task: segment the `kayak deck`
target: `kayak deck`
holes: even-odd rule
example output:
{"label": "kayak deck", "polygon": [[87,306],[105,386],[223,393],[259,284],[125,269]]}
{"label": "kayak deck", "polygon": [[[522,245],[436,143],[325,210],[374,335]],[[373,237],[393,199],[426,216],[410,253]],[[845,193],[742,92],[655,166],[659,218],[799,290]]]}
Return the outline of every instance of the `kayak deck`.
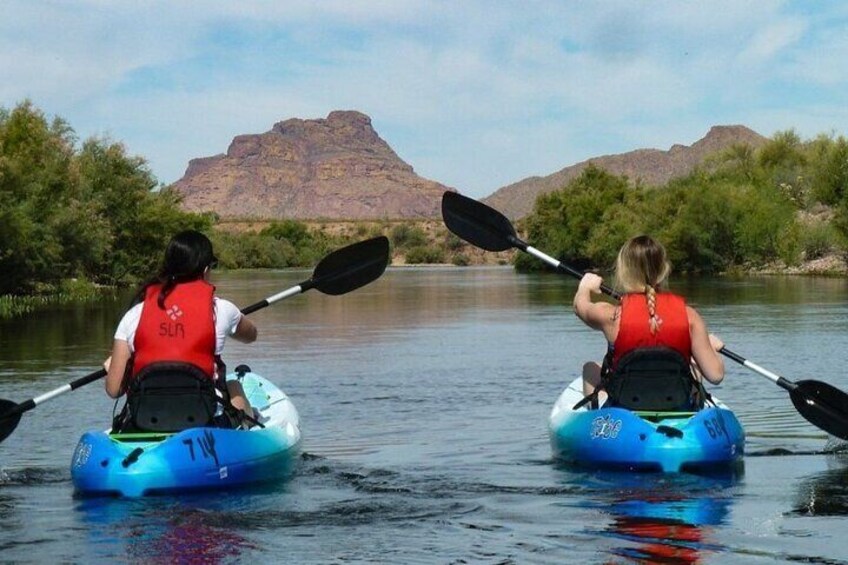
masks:
{"label": "kayak deck", "polygon": [[71,473],[76,492],[86,495],[114,495],[131,497],[206,489],[217,489],[283,478],[292,472],[300,450],[301,436],[297,411],[287,395],[269,381],[254,373],[246,373],[242,382],[249,401],[259,412],[258,420],[265,428],[256,426],[248,430],[205,427],[192,428],[174,434],[152,433],[111,434],[100,431],[88,431],[80,439],[71,461]]}
{"label": "kayak deck", "polygon": [[660,472],[700,472],[737,465],[744,453],[744,430],[732,411],[715,398],[714,404],[696,412],[634,412],[623,408],[573,409],[574,405],[583,398],[582,379],[578,378],[559,396],[549,418],[549,429],[552,451],[556,459],[587,467]]}

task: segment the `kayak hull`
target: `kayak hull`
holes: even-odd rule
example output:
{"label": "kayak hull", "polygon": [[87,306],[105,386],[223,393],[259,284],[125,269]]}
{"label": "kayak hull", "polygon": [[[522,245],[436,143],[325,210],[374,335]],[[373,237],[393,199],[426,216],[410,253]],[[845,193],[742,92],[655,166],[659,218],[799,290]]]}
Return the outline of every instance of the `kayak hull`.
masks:
{"label": "kayak hull", "polygon": [[254,373],[246,373],[242,381],[246,394],[252,405],[258,409],[264,428],[256,426],[248,430],[240,430],[206,427],[192,428],[172,435],[134,434],[113,435],[100,431],[87,431],[79,441],[71,461],[71,474],[76,493],[83,495],[104,495],[134,497],[157,494],[228,488],[285,478],[293,472],[300,452],[301,436],[297,411],[286,395],[269,381]]}
{"label": "kayak hull", "polygon": [[573,407],[582,397],[582,380],[578,378],[562,393],[550,415],[549,428],[552,451],[556,459],[586,467],[642,471],[671,472],[701,472],[731,468],[741,463],[744,454],[745,432],[734,413],[719,401],[715,400],[716,405],[707,407],[695,413],[659,413],[643,414],[620,408],[588,409],[584,406],[574,411]]}

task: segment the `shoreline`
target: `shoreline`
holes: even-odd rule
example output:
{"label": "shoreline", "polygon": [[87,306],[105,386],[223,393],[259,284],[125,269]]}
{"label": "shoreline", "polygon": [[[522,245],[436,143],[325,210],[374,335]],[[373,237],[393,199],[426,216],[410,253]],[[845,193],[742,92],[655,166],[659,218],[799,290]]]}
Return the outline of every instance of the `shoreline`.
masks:
{"label": "shoreline", "polygon": [[781,263],[776,263],[757,268],[744,269],[740,269],[739,273],[745,275],[775,275],[798,276],[820,276],[835,277],[848,276],[848,262],[843,254],[831,253],[822,257],[807,261],[802,262],[800,265],[792,266]]}
{"label": "shoreline", "polygon": [[[795,276],[848,277],[848,261],[835,255],[806,262],[796,266],[791,266],[776,264],[755,268],[736,268],[711,275],[712,276]],[[417,268],[450,268],[454,269],[495,268],[507,268],[514,269],[514,265],[509,261],[500,260],[492,261],[475,262],[465,265],[458,265],[450,263],[421,263],[409,264],[403,261],[403,255],[393,256],[390,267],[410,269]],[[496,255],[502,255],[507,252],[503,252]]]}
{"label": "shoreline", "polygon": [[[24,316],[50,306],[70,304],[80,304],[91,301],[102,292],[114,292],[116,288],[84,284],[76,285],[76,292],[61,290],[55,293],[22,295],[0,295],[0,320],[8,320]],[[777,263],[755,268],[736,268],[717,274],[717,276],[759,276],[824,277],[833,278],[848,277],[848,261],[842,254],[833,253],[793,266]],[[393,253],[388,267],[401,270],[452,269],[513,269],[512,260],[516,250],[493,253],[478,250],[468,254],[470,260],[468,264],[460,265],[447,262],[439,263],[407,263],[403,252]],[[277,269],[247,268],[245,269],[226,269],[230,272],[246,271],[285,270],[289,269]],[[305,267],[292,268],[292,270],[309,270]],[[476,250],[469,246],[469,251]]]}

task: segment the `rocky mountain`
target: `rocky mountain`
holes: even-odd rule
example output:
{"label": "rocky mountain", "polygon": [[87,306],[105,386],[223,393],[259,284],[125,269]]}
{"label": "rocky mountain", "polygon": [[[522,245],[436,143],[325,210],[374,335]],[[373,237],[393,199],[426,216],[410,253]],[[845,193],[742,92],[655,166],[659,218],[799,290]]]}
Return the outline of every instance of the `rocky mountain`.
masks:
{"label": "rocky mountain", "polygon": [[756,147],[764,143],[766,138],[746,127],[740,125],[712,127],[705,137],[689,146],[675,145],[666,151],[655,149],[641,149],[621,154],[602,156],[581,162],[544,177],[531,177],[501,188],[483,200],[512,219],[522,218],[531,212],[537,196],[562,188],[578,175],[591,163],[616,175],[625,175],[632,181],[640,180],[646,185],[662,185],[674,178],[687,175],[708,156],[736,144],[745,144]]}
{"label": "rocky mountain", "polygon": [[410,165],[404,162],[375,131],[368,116],[357,111],[334,111],[324,119],[305,120],[291,119],[277,123],[267,133],[236,136],[225,154],[191,160],[185,175],[172,186],[183,196],[183,208],[193,211],[212,211],[225,218],[294,219],[368,219],[439,218],[441,196],[448,187],[418,176]]}

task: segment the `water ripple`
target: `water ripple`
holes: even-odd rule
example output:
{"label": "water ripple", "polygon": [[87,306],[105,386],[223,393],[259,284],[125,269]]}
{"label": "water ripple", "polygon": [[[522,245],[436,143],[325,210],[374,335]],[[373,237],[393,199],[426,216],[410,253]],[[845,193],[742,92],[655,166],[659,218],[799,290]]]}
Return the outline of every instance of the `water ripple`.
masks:
{"label": "water ripple", "polygon": [[0,469],[0,487],[13,486],[34,486],[58,483],[70,482],[70,474],[67,468],[51,468],[29,467],[30,468]]}

